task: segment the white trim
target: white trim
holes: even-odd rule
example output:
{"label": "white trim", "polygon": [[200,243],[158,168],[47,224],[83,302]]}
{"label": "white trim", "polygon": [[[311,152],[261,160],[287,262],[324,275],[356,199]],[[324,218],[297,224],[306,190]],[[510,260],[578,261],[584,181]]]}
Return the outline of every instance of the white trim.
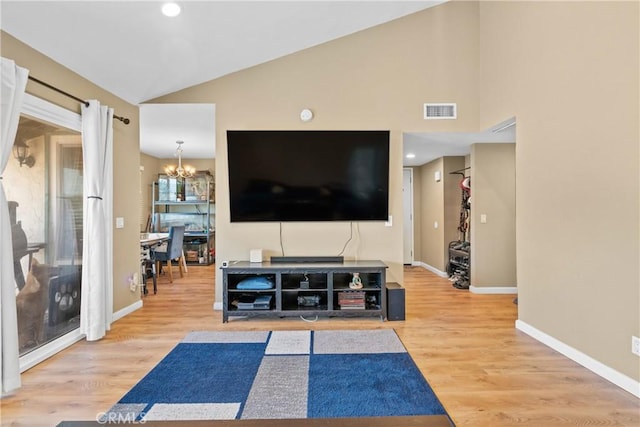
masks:
{"label": "white trim", "polygon": [[[79,327],[56,339],[55,340],[40,347],[20,357],[19,361],[20,367],[20,374],[70,346],[75,343],[83,339],[85,335],[81,333]],[[142,307],[142,301],[138,300],[137,302],[113,314],[114,321],[126,316],[127,315]]]}
{"label": "white trim", "polygon": [[[73,330],[49,343],[42,346],[20,357],[20,374],[70,346],[75,343],[83,339],[85,335],[81,333],[79,327]],[[138,300],[137,302],[113,314],[114,321],[126,316],[127,315],[142,307],[142,301]]]}
{"label": "white trim", "polygon": [[[414,224],[415,226],[414,217],[414,188],[413,184],[414,176],[414,170],[410,167],[403,167],[403,241],[403,262],[406,263],[405,256],[406,255],[405,251],[404,242],[407,238],[405,231],[405,225],[407,221],[405,221],[406,211],[409,210],[409,218],[408,222],[410,229],[409,235],[410,243],[410,257],[409,264],[412,264],[415,260],[415,240],[414,235],[415,231]],[[404,189],[405,172],[409,172],[409,189]],[[405,206],[405,194],[408,194],[408,202],[409,206]]]}
{"label": "white trim", "polygon": [[[25,93],[22,107],[21,108],[21,114],[76,131],[81,132],[82,128],[82,120],[81,115],[33,95]],[[19,358],[19,368],[21,373],[36,365],[84,338],[84,334],[81,333],[79,327],[69,332],[40,347],[33,350]]]}
{"label": "white trim", "polygon": [[516,125],[516,117],[512,117],[498,124],[492,129],[491,130],[492,133],[498,133],[507,129],[508,129],[513,126]]}
{"label": "white trim", "polygon": [[82,119],[80,114],[66,109],[50,102],[32,95],[25,93],[24,102],[21,111],[21,113],[29,116],[73,130],[80,132],[82,131]]}
{"label": "white trim", "polygon": [[633,379],[596,360],[574,348],[539,330],[523,321],[518,319],[515,323],[516,328],[542,343],[555,350],[617,386],[639,398],[640,398],[640,382]]}
{"label": "white trim", "polygon": [[414,261],[411,266],[417,266],[422,267],[432,272],[441,277],[446,278],[448,277],[448,274],[430,265],[423,262],[418,261]]}
{"label": "white trim", "polygon": [[19,363],[20,365],[20,374],[70,346],[75,343],[83,339],[86,336],[80,332],[79,328],[76,328],[68,333],[59,337],[52,341],[20,357]]}
{"label": "white trim", "polygon": [[142,300],[139,300],[134,303],[114,313],[113,312],[112,321],[114,322],[126,316],[143,307],[143,305]]}
{"label": "white trim", "polygon": [[517,286],[490,287],[478,286],[471,285],[469,288],[470,292],[477,294],[517,294],[518,290],[517,291]]}
{"label": "white trim", "polygon": [[213,309],[214,310],[220,311],[223,310],[223,304],[220,302],[214,302]]}

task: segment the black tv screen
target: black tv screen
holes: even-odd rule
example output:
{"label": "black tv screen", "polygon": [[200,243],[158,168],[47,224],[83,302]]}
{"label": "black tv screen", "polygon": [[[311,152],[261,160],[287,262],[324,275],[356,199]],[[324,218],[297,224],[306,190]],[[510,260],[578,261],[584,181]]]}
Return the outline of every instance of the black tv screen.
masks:
{"label": "black tv screen", "polygon": [[300,131],[228,130],[227,134],[230,205],[230,222],[295,221],[384,221],[388,220],[389,166],[389,131]]}

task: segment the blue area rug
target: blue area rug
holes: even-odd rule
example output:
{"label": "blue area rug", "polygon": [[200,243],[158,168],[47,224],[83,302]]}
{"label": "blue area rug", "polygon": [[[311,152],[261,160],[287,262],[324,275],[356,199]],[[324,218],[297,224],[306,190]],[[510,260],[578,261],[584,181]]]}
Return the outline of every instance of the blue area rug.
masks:
{"label": "blue area rug", "polygon": [[384,330],[236,332],[192,332],[180,343],[150,372],[104,415],[104,419],[136,420],[140,421],[161,420],[269,419],[431,415],[446,415],[446,412],[393,330]]}

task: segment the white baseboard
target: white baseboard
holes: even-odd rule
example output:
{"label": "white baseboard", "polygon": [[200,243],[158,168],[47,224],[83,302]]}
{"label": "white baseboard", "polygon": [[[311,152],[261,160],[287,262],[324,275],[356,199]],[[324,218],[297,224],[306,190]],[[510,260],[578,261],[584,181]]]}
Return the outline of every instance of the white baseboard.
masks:
{"label": "white baseboard", "polygon": [[517,286],[487,287],[482,286],[480,287],[471,285],[469,288],[470,292],[476,294],[517,294]]}
{"label": "white baseboard", "polygon": [[633,379],[615,370],[551,336],[520,320],[516,320],[515,324],[516,328],[572,360],[619,387],[639,398],[640,398],[640,382]]}
{"label": "white baseboard", "polygon": [[411,266],[419,266],[424,268],[432,272],[441,277],[446,278],[448,277],[448,274],[430,265],[423,262],[418,261],[414,261]]}
{"label": "white baseboard", "polygon": [[139,300],[134,303],[114,313],[113,312],[112,322],[114,322],[126,316],[143,307],[143,303],[142,300]]}
{"label": "white baseboard", "polygon": [[[80,333],[80,327],[56,339],[50,343],[44,345],[26,354],[19,359],[19,364],[20,374],[25,371],[63,350],[84,338],[84,334]],[[135,311],[143,306],[142,301],[138,300],[133,304],[118,311],[113,314],[112,321],[118,320]]]}
{"label": "white baseboard", "polygon": [[223,309],[223,304],[220,302],[214,302],[213,309],[213,310],[222,311]]}
{"label": "white baseboard", "polygon": [[19,358],[19,367],[20,373],[22,373],[45,360],[84,338],[84,334],[80,333],[80,329],[77,328],[58,338],[53,341],[38,348],[30,352]]}

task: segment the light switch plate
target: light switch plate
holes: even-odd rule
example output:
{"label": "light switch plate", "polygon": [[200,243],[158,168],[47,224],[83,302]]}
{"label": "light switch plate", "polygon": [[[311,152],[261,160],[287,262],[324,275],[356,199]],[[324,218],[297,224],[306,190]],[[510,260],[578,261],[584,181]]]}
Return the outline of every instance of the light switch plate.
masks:
{"label": "light switch plate", "polygon": [[117,217],[116,220],[116,228],[124,228],[124,218],[122,217]]}

